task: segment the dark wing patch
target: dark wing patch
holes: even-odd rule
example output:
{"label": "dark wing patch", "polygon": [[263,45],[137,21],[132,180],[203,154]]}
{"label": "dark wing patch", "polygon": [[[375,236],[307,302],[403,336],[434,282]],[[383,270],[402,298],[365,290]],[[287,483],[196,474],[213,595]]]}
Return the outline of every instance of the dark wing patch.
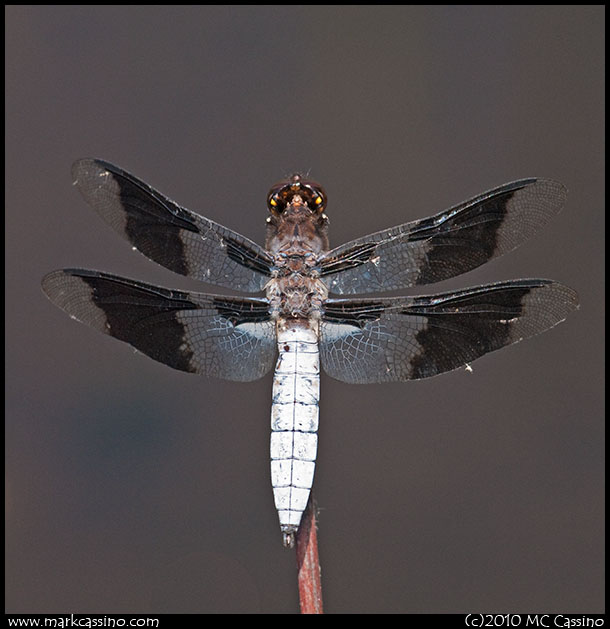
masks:
{"label": "dark wing patch", "polygon": [[65,269],[50,273],[43,279],[42,287],[49,299],[72,317],[102,332],[129,344],[153,359],[179,370],[236,381],[251,381],[263,377],[273,366],[276,352],[274,324],[269,320],[268,305],[265,300],[222,296],[166,289],[102,272],[77,269]]}
{"label": "dark wing patch", "polygon": [[220,286],[228,287],[245,292],[260,292],[269,278],[272,260],[262,247],[233,231],[180,206],[129,173],[105,161],[94,159],[80,159],[73,164],[72,171],[74,182],[84,198],[112,228],[148,258],[177,273]]}
{"label": "dark wing patch", "polygon": [[504,185],[432,217],[407,223],[357,239],[327,252],[320,260],[321,274],[331,293],[340,294],[368,293],[399,289],[437,282],[465,273],[515,248],[545,225],[561,208],[565,200],[567,192],[564,186],[551,180],[531,178]]}
{"label": "dark wing patch", "polygon": [[578,305],[578,296],[574,290],[550,280],[528,279],[496,283],[453,292],[426,296],[349,300],[327,300],[321,325],[320,352],[322,365],[327,374],[336,379],[350,383],[375,383],[426,378],[464,366],[483,355],[547,330],[565,319]]}

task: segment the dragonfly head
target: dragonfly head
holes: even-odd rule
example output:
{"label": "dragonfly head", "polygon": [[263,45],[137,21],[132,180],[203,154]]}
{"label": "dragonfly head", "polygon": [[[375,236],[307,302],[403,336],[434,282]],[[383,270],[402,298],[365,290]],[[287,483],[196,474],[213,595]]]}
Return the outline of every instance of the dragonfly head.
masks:
{"label": "dragonfly head", "polygon": [[299,173],[291,175],[287,180],[284,180],[272,186],[268,194],[267,203],[269,211],[274,215],[278,216],[282,214],[288,206],[294,203],[299,203],[305,205],[314,213],[320,215],[324,212],[327,201],[327,197],[323,188],[317,183],[313,181],[305,179]]}

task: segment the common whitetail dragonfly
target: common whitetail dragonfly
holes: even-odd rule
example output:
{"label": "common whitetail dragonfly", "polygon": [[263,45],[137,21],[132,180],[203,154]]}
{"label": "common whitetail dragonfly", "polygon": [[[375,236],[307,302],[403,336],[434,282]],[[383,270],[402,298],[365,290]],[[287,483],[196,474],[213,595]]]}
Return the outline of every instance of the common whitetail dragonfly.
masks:
{"label": "common whitetail dragonfly", "polygon": [[[551,180],[532,178],[506,184],[429,218],[417,220],[371,234],[331,249],[328,240],[327,196],[320,185],[296,174],[272,187],[269,193],[266,242],[264,248],[231,230],[180,206],[121,168],[99,159],[80,159],[72,167],[73,180],[84,198],[114,230],[150,259],[179,274],[246,293],[267,293],[265,297],[238,297],[172,290],[95,270],[67,269],[50,272],[41,283],[48,298],[74,318],[129,344],[154,359],[176,369],[234,381],[253,381],[267,374],[275,364],[271,418],[271,478],[284,544],[292,547],[313,482],[317,443],[320,362],[327,375],[346,383],[376,383],[426,378],[464,366],[485,354],[552,328],[579,305],[576,291],[548,279],[518,279],[425,296],[364,298],[351,295],[395,290],[437,282],[465,273],[517,247],[558,212],[566,199],[566,188]],[[350,296],[346,298],[329,298],[329,294]]]}

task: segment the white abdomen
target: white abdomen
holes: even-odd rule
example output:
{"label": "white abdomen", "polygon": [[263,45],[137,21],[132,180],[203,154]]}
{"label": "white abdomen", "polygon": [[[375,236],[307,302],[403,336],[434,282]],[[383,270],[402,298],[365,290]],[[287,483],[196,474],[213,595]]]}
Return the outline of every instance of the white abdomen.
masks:
{"label": "white abdomen", "polygon": [[281,319],[277,326],[277,338],[279,355],[274,377],[271,419],[271,474],[275,501],[285,545],[291,546],[307,503],[313,480],[317,447],[317,436],[319,409],[319,354],[317,333],[309,327],[300,327],[304,324],[299,319],[294,323]]}

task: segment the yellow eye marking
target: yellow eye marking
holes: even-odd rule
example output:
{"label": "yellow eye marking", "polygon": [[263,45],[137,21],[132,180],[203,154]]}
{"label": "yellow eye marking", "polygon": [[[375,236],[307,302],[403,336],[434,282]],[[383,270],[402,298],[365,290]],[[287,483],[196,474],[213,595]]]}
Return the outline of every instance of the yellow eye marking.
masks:
{"label": "yellow eye marking", "polygon": [[269,201],[269,204],[274,207],[278,206],[276,201],[272,196]]}
{"label": "yellow eye marking", "polygon": [[319,196],[315,199],[315,204],[318,205],[320,205],[322,202],[322,198],[323,197]]}

